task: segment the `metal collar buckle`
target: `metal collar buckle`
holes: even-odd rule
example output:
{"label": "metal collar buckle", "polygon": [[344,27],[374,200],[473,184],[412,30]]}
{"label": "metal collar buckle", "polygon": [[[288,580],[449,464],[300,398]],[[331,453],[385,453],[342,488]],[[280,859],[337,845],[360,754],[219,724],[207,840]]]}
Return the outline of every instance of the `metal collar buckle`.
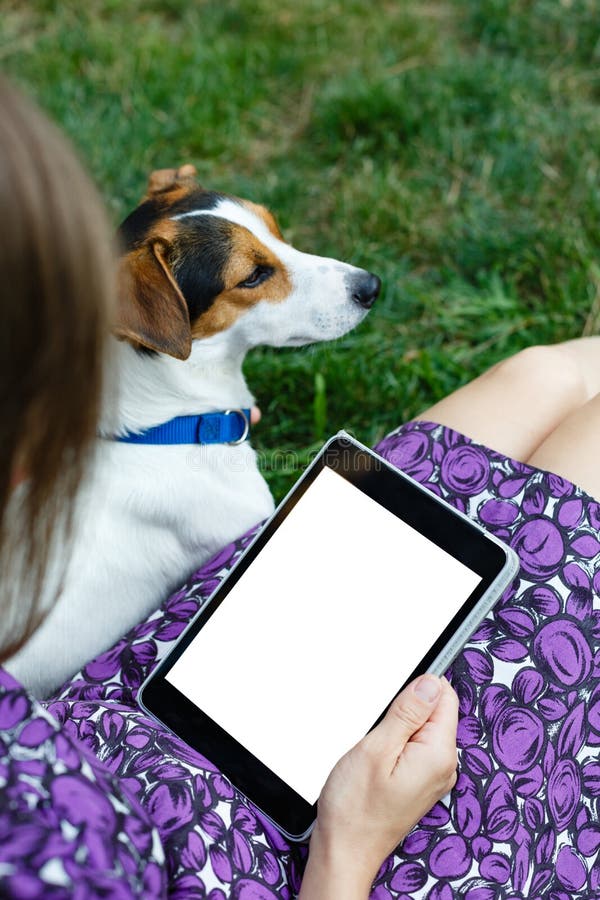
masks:
{"label": "metal collar buckle", "polygon": [[228,409],[224,411],[225,415],[237,414],[242,417],[244,424],[244,429],[242,435],[237,439],[226,442],[229,445],[238,445],[245,441],[249,433],[250,427],[250,422],[244,411],[241,409]]}

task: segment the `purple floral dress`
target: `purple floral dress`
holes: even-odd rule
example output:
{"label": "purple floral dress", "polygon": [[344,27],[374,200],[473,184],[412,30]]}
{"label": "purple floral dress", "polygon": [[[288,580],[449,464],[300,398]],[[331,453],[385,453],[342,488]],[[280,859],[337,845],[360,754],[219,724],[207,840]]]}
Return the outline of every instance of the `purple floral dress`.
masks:
{"label": "purple floral dress", "polygon": [[89,750],[71,737],[71,729],[63,727],[6,672],[0,668],[0,897],[54,900],[106,897],[122,900],[134,897],[157,898],[166,896],[164,853],[156,826],[131,792]]}
{"label": "purple floral dress", "polygon": [[[438,803],[382,867],[373,886],[372,900],[516,900],[522,898],[565,900],[600,897],[600,602],[600,504],[562,478],[515,462],[441,426],[420,422],[402,426],[377,447],[386,458],[511,545],[521,558],[519,575],[455,661],[451,677],[460,697],[460,774],[448,807]],[[6,676],[0,680],[0,896],[28,898],[162,896],[208,900],[290,900],[299,890],[306,849],[288,844],[208,761],[149,720],[136,706],[137,689],[239,557],[252,535],[246,535],[202,568],[152,616],[89,665],[42,711]]]}

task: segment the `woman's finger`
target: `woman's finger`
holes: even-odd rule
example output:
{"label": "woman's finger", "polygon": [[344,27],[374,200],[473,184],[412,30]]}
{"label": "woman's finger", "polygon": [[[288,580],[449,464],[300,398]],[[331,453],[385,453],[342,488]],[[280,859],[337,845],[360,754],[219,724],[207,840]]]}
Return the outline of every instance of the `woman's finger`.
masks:
{"label": "woman's finger", "polygon": [[408,741],[430,718],[443,694],[442,680],[437,676],[427,673],[410,684],[395,698],[382,721],[364,738],[365,748],[379,754],[389,754],[395,760]]}
{"label": "woman's finger", "polygon": [[440,699],[432,711],[429,721],[436,726],[441,726],[444,730],[450,732],[454,727],[454,735],[458,724],[458,698],[456,693],[444,676],[440,679],[442,687]]}
{"label": "woman's finger", "polygon": [[435,752],[436,757],[443,769],[455,770],[458,763],[456,741],[458,722],[458,697],[445,678],[442,678],[442,689],[440,698],[425,726],[413,736],[412,741],[416,744]]}

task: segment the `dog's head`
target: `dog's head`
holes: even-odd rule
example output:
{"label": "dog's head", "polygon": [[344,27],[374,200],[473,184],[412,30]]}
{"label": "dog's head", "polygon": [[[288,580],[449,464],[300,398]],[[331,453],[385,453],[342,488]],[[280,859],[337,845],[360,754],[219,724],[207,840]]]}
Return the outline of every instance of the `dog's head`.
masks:
{"label": "dog's head", "polygon": [[191,352],[192,342],[228,332],[241,351],[260,344],[275,346],[295,346],[339,337],[360,322],[379,294],[380,282],[375,275],[341,262],[299,252],[284,241],[272,213],[252,202],[203,189],[196,183],[194,166],[186,165],[176,169],[159,170],[150,176],[147,195],[119,228],[123,251],[120,275],[120,302],[115,334],[135,344],[185,360]]}

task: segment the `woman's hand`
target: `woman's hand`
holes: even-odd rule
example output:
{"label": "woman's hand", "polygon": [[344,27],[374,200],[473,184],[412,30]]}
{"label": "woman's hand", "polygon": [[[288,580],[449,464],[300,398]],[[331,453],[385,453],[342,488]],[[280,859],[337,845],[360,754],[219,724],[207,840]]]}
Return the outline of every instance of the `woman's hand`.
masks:
{"label": "woman's hand", "polygon": [[395,699],[382,722],[339,761],[326,782],[319,800],[317,821],[310,841],[310,852],[299,900],[365,900],[380,865],[425,813],[452,788],[456,780],[456,740],[458,705],[456,694],[445,679],[425,674],[411,684]]}

